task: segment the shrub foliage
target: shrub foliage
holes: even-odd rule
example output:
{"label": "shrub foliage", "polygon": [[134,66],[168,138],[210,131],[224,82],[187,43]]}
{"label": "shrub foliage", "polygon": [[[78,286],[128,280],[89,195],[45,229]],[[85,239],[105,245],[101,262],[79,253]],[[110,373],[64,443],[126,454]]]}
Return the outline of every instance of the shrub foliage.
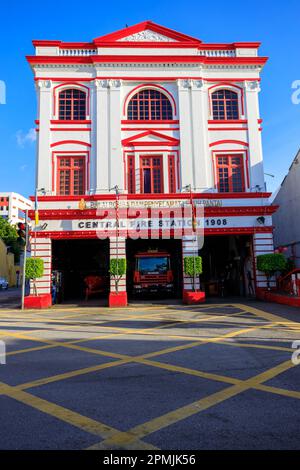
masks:
{"label": "shrub foliage", "polygon": [[184,273],[192,279],[193,289],[195,292],[195,278],[201,274],[202,272],[202,258],[199,256],[189,256],[184,258]]}
{"label": "shrub foliage", "polygon": [[277,271],[281,272],[285,270],[287,265],[287,263],[286,259],[282,253],[273,253],[269,254],[261,255],[257,256],[257,268],[258,270],[263,272],[269,277],[273,276]]}
{"label": "shrub foliage", "polygon": [[110,270],[109,268],[110,276],[114,279],[115,283],[115,287],[117,294],[118,292],[118,288],[119,282],[121,278],[126,272],[126,266],[127,268],[126,259],[124,258],[114,258],[110,259]]}

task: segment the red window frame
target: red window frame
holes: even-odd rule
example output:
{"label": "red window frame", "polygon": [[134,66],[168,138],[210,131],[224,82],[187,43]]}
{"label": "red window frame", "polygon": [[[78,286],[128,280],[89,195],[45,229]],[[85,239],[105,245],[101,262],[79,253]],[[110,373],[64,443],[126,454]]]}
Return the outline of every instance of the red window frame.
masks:
{"label": "red window frame", "polygon": [[77,121],[82,120],[86,120],[87,112],[87,96],[85,92],[76,88],[68,88],[59,92],[58,99],[58,120],[69,121],[73,120]]}
{"label": "red window frame", "polygon": [[127,160],[127,185],[128,193],[131,194],[135,194],[136,190],[135,173],[135,156],[133,155],[128,155]]}
{"label": "red window frame", "polygon": [[173,120],[173,112],[172,105],[168,97],[164,94],[157,90],[151,89],[144,89],[135,94],[130,100],[128,104],[127,111],[127,120],[139,121],[158,120],[158,121],[165,120]]}
{"label": "red window frame", "polygon": [[[156,194],[163,193],[164,189],[163,188],[163,162],[162,155],[141,155],[140,158],[140,186],[142,194]],[[144,170],[149,170],[150,178],[150,192],[145,192],[144,181]],[[159,183],[158,185],[157,170],[159,170],[160,174],[159,179]]]}
{"label": "red window frame", "polygon": [[7,207],[9,204],[9,198],[7,197],[0,197],[0,207]]}
{"label": "red window frame", "polygon": [[175,156],[173,155],[169,155],[168,158],[168,175],[169,189],[169,193],[176,193],[177,186],[176,177],[176,173]]}
{"label": "red window frame", "polygon": [[79,155],[66,155],[62,156],[57,156],[57,194],[63,196],[69,196],[84,195],[86,190],[86,169],[85,156]]}
{"label": "red window frame", "polygon": [[240,118],[239,105],[239,97],[238,93],[232,90],[224,89],[218,89],[211,94],[211,98],[212,116],[213,120],[237,120]]}
{"label": "red window frame", "polygon": [[245,192],[244,160],[244,154],[216,154],[216,164],[217,186],[219,192]]}

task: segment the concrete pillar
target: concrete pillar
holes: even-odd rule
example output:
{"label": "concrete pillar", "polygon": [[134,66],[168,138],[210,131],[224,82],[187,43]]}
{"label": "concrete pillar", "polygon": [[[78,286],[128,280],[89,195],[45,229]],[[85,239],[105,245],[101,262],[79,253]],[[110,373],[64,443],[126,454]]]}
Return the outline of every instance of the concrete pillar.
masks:
{"label": "concrete pillar", "polygon": [[[37,293],[38,295],[45,294],[51,294],[51,289],[52,255],[52,246],[50,238],[43,238],[37,237],[36,240],[32,234],[31,249],[31,257],[37,257],[43,259],[44,263],[44,276],[36,280]],[[31,280],[30,285],[30,294],[34,295],[33,283]]]}
{"label": "concrete pillar", "polygon": [[[120,260],[122,258],[126,258],[126,239],[123,237],[110,237],[110,259],[117,258],[117,256]],[[119,292],[119,293],[124,292],[126,292],[126,273],[125,275],[121,277],[118,288]],[[116,292],[114,279],[110,279],[110,290],[111,294]]]}
{"label": "concrete pillar", "polygon": [[[257,265],[256,261],[256,257],[260,255],[272,253],[274,252],[273,233],[257,233],[253,235],[253,251],[255,271],[256,285],[258,289],[267,289],[267,279],[264,273],[258,271],[256,265]],[[270,282],[270,287],[276,287],[276,282],[274,278]]]}
{"label": "concrete pillar", "polygon": [[[197,236],[184,236],[182,239],[182,246],[183,268],[183,290],[192,291],[193,289],[193,280],[188,276],[184,273],[184,258],[187,257],[194,256],[198,256],[198,251],[199,249],[198,244],[198,240]],[[199,276],[196,276],[195,281],[195,287],[196,289],[200,289],[200,287]]]}

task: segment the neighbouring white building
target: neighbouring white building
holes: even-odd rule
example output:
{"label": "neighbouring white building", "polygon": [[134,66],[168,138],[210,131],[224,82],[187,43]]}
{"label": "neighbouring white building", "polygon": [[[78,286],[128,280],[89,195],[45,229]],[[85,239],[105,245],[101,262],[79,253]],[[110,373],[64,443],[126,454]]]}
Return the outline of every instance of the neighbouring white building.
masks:
{"label": "neighbouring white building", "polygon": [[25,211],[32,209],[32,201],[15,192],[0,192],[0,216],[8,220],[12,225],[16,225],[17,223],[25,221]]}
{"label": "neighbouring white building", "polygon": [[[35,55],[26,57],[33,71],[38,100],[37,131],[37,167],[36,186],[43,189],[38,198],[40,222],[35,233],[35,253],[44,259],[46,268],[44,277],[38,281],[39,293],[50,294],[52,271],[62,273],[66,299],[82,289],[84,275],[108,272],[108,259],[116,254],[116,237],[111,233],[109,239],[99,240],[99,235],[108,226],[100,222],[104,219],[115,220],[116,198],[120,199],[120,217],[128,229],[131,219],[143,215],[139,238],[130,237],[130,230],[118,232],[118,256],[127,257],[128,271],[121,281],[120,289],[130,291],[132,285],[133,261],[136,251],[152,248],[171,251],[178,293],[191,288],[190,281],[182,272],[182,257],[201,251],[204,269],[202,280],[208,295],[220,294],[220,284],[226,280],[229,294],[246,294],[252,277],[254,289],[265,288],[265,276],[255,269],[255,256],[273,251],[272,213],[277,209],[269,204],[269,194],[265,190],[261,136],[262,121],[259,109],[260,75],[267,59],[258,55],[260,44],[255,42],[222,44],[210,44],[151,22],[147,21],[97,38],[88,43],[65,43],[61,41],[34,40]],[[194,205],[204,205],[204,247],[199,247],[194,231],[164,239],[166,225],[156,219],[170,220],[170,209],[181,209],[191,198]],[[160,227],[159,233],[146,239],[153,225]],[[160,215],[150,213],[150,208],[159,209]],[[120,196],[116,196],[115,187],[119,190]]]}
{"label": "neighbouring white building", "polygon": [[287,174],[282,182],[279,190],[274,199],[273,204],[280,207],[274,216],[274,242],[277,249],[284,249],[285,255],[293,259],[297,268],[300,268],[300,226],[299,222],[300,210],[300,152],[299,150],[291,165]]}

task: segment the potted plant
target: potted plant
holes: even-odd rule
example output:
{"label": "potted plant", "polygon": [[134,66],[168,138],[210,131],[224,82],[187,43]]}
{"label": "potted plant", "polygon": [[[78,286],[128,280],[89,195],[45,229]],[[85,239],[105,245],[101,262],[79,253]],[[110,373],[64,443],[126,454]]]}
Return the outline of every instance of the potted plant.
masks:
{"label": "potted plant", "polygon": [[26,260],[25,275],[26,280],[32,281],[33,287],[33,294],[25,297],[24,302],[24,308],[47,308],[51,306],[52,302],[51,293],[47,294],[37,294],[36,279],[42,277],[44,273],[44,263],[42,259],[34,257],[35,258],[29,258]]}
{"label": "potted plant", "polygon": [[109,270],[111,279],[113,279],[115,286],[115,292],[110,292],[109,297],[109,307],[123,307],[127,306],[127,294],[126,290],[119,292],[119,283],[121,279],[126,273],[126,258],[111,258],[110,261],[110,268]]}
{"label": "potted plant", "polygon": [[187,276],[191,278],[193,289],[191,290],[183,290],[183,302],[187,304],[194,304],[203,303],[205,300],[205,292],[196,289],[196,279],[202,272],[202,258],[199,256],[189,256],[184,258],[184,272]]}
{"label": "potted plant", "polygon": [[285,270],[287,265],[287,261],[282,253],[271,253],[257,256],[257,269],[265,274],[267,279],[267,290],[270,291],[270,279],[274,276],[277,271],[281,272]]}

